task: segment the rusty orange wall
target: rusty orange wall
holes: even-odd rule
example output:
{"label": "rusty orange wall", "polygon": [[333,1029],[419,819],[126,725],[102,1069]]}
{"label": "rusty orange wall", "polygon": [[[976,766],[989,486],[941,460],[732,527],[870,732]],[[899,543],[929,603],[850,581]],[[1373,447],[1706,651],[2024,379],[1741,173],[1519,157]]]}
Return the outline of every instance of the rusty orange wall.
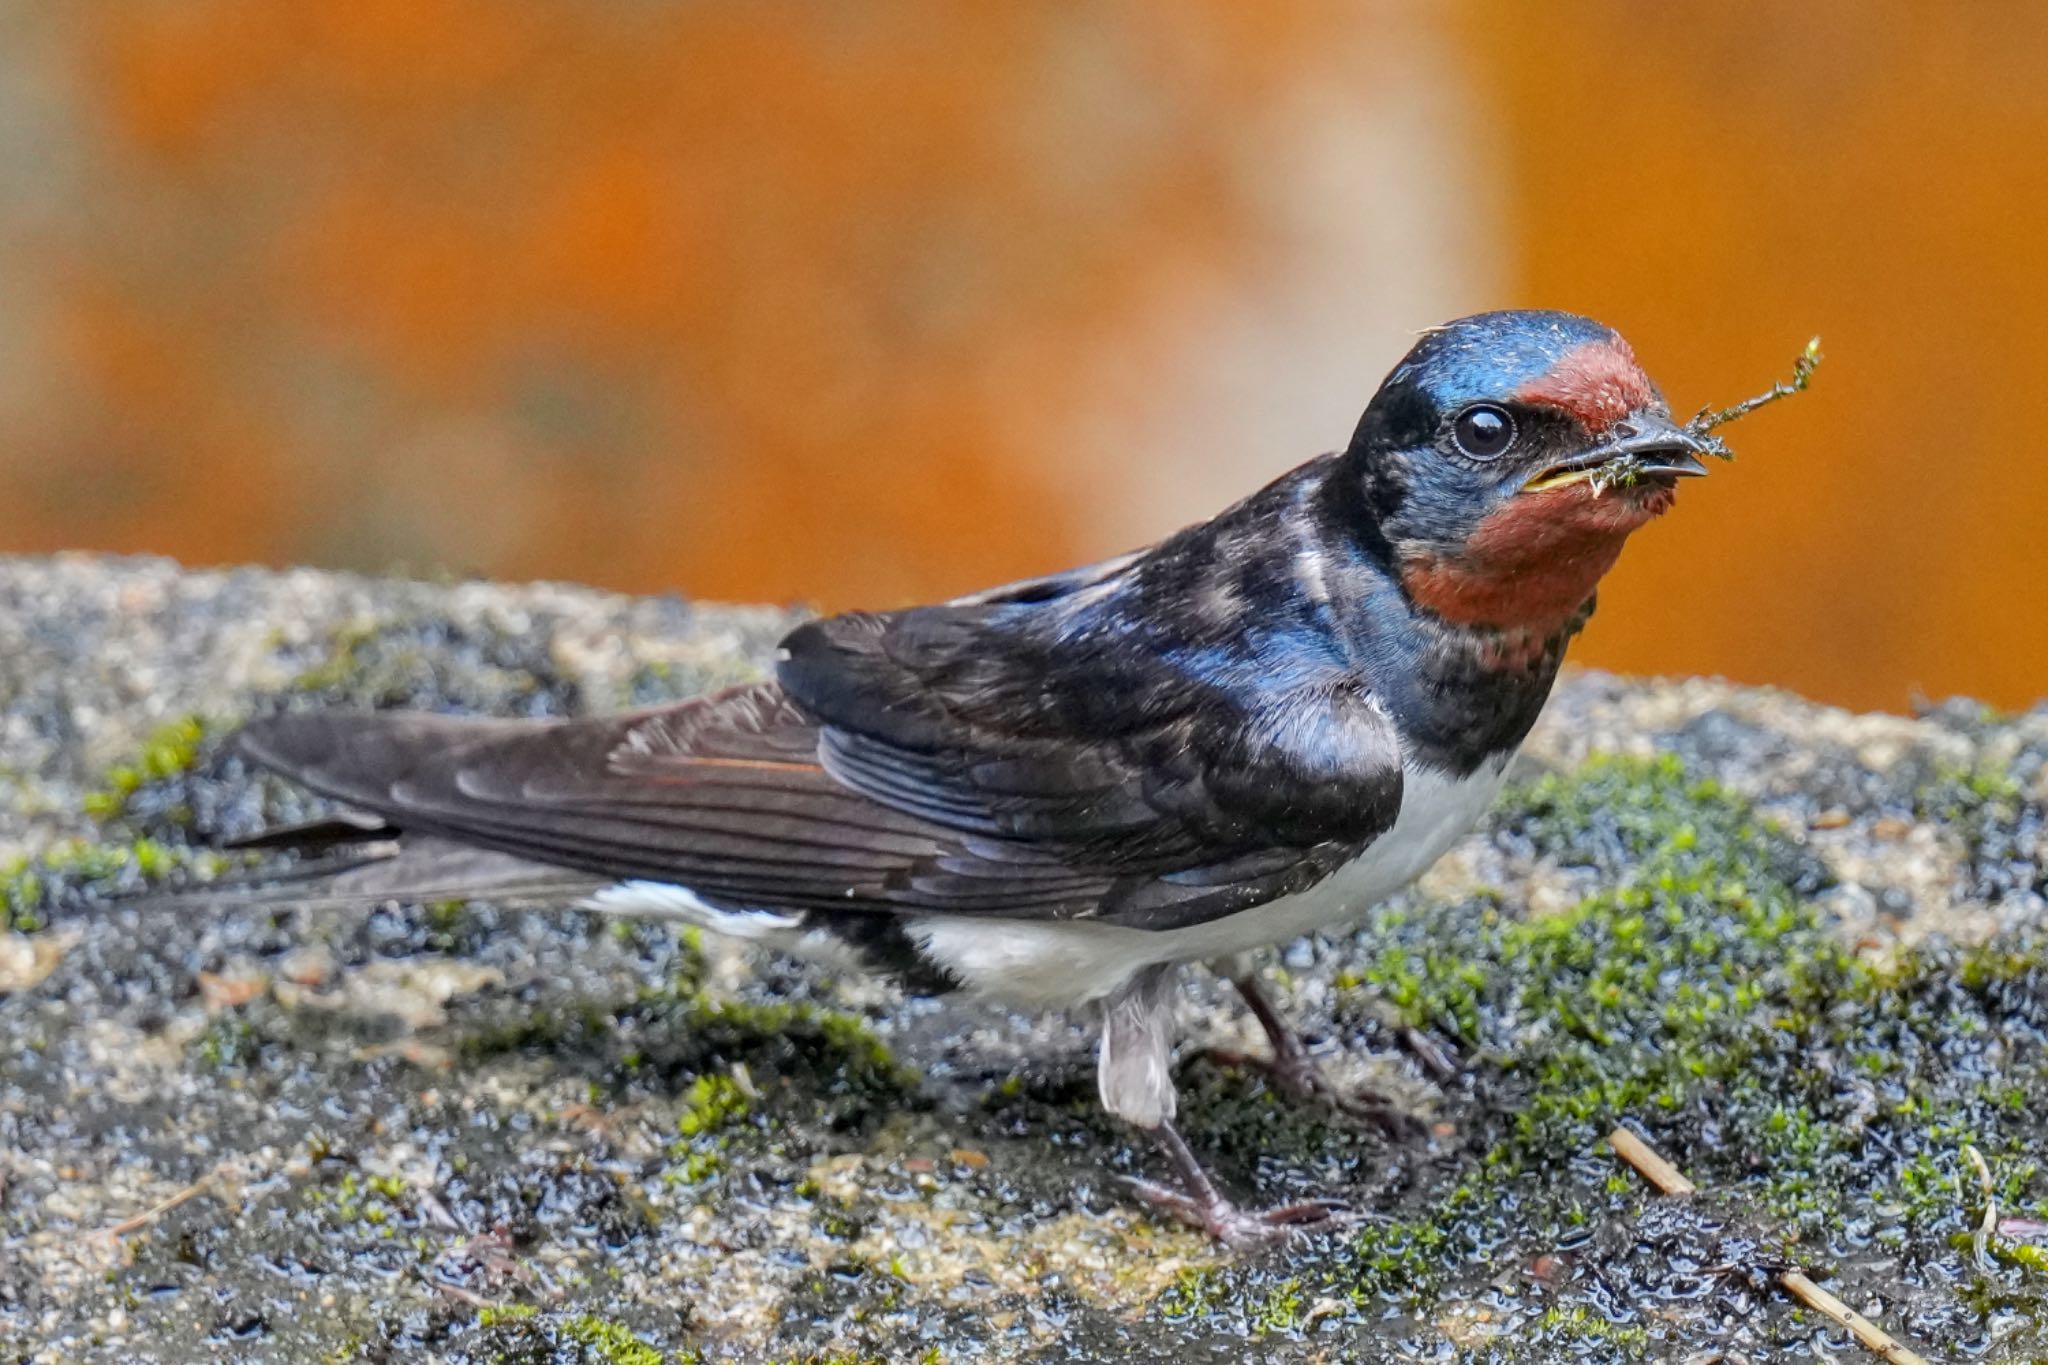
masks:
{"label": "rusty orange wall", "polygon": [[2048,694],[2048,460],[2043,460],[2043,373],[2048,370],[2048,9],[2022,4],[1733,3],[1666,7],[1614,1],[1572,6],[1574,23],[1548,22],[1546,7],[1492,6],[1465,31],[1506,107],[1523,296],[1579,306],[1625,329],[1679,404],[1744,394],[1810,332],[1824,332],[1828,359],[1811,393],[1728,433],[1752,457],[1688,496],[1681,514],[1642,539],[1604,601],[1586,656],[1630,670],[1714,670],[1859,704],[1899,707],[1909,694],[1971,694],[2018,706]]}
{"label": "rusty orange wall", "polygon": [[[1122,549],[1191,495],[1218,502],[1336,439],[1412,327],[1482,305],[1541,304],[1589,311],[1623,328],[1680,406],[1748,393],[1820,330],[1831,354],[1815,392],[1734,432],[1750,456],[1630,551],[1581,658],[1635,670],[1724,672],[1866,706],[1962,691],[2017,705],[2048,691],[2048,594],[2039,590],[2048,471],[2033,450],[2048,282],[2048,19],[2031,7],[1933,4],[1414,6],[1196,0],[1177,5],[496,3],[483,0],[132,0],[5,19],[0,146],[0,548],[153,550],[204,563],[256,559],[559,577],[728,597],[888,605]],[[1336,240],[1355,222],[1384,281],[1323,312],[1312,337],[1271,300],[1355,285]],[[1175,462],[1173,411],[1195,435],[1242,413],[1244,459]],[[1408,251],[1441,255],[1426,282],[1399,293]],[[1317,375],[1317,401],[1270,395],[1287,374]],[[1392,170],[1342,179],[1348,145]],[[1163,410],[1125,432],[1103,412]]]}

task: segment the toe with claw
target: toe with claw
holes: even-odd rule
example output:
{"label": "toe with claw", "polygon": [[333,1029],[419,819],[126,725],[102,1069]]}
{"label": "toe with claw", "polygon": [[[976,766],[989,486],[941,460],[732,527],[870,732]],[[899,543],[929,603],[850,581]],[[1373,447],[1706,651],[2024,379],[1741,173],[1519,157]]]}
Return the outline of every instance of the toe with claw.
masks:
{"label": "toe with claw", "polygon": [[1133,1178],[1128,1183],[1133,1195],[1144,1204],[1202,1231],[1235,1250],[1251,1249],[1278,1241],[1297,1231],[1330,1222],[1344,1213],[1345,1205],[1333,1200],[1303,1200],[1262,1210],[1242,1210],[1225,1197],[1206,1201],[1161,1183]]}
{"label": "toe with claw", "polygon": [[1134,1177],[1127,1181],[1135,1197],[1147,1205],[1208,1234],[1233,1249],[1250,1249],[1282,1239],[1296,1231],[1330,1222],[1345,1212],[1345,1205],[1333,1200],[1302,1200],[1263,1210],[1244,1210],[1225,1197],[1170,1121],[1152,1131],[1180,1175],[1180,1187]]}
{"label": "toe with claw", "polygon": [[1350,1091],[1334,1084],[1294,1030],[1289,1027],[1252,976],[1233,977],[1233,982],[1265,1033],[1273,1052],[1270,1057],[1214,1048],[1207,1055],[1219,1065],[1262,1071],[1280,1092],[1299,1102],[1318,1104],[1372,1124],[1394,1139],[1405,1140],[1427,1135],[1428,1127],[1415,1115],[1397,1105],[1386,1096],[1367,1091]]}

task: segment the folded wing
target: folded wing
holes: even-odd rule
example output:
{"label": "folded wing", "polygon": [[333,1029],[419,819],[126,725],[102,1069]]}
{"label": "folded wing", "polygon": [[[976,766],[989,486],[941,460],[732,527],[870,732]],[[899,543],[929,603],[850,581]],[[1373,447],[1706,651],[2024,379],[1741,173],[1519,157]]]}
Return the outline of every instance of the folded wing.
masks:
{"label": "folded wing", "polygon": [[669,881],[720,907],[1101,920],[1143,928],[1175,928],[1247,908],[1319,881],[1394,822],[1402,788],[1397,740],[1371,697],[1339,675],[1304,674],[1248,701],[1115,638],[1015,629],[1043,604],[989,598],[886,616],[845,616],[809,624],[789,637],[778,679],[639,713],[571,722],[501,722],[412,715],[295,714],[252,723],[240,742],[251,758],[405,831],[605,878]]}

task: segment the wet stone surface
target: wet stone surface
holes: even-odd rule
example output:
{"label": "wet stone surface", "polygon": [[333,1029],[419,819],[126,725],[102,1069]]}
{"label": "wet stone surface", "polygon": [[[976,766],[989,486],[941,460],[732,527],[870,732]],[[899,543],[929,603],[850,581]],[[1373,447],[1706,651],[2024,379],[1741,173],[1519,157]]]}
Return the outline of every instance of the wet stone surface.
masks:
{"label": "wet stone surface", "polygon": [[[220,753],[235,720],[276,707],[346,703],[534,716],[614,710],[758,676],[789,616],[556,588],[382,583],[313,573],[184,573],[159,561],[0,560],[0,1360],[522,1362],[1100,1360],[1550,1362],[1858,1359],[1838,1329],[1786,1302],[1771,1273],[1796,1262],[1934,1360],[2048,1358],[2048,832],[2048,711],[2002,717],[1956,702],[1911,718],[1848,715],[1767,691],[1577,675],[1563,684],[1500,811],[1409,895],[1368,915],[1358,932],[1276,950],[1267,974],[1339,1075],[1412,1107],[1434,1134],[1407,1147],[1285,1102],[1199,1053],[1256,1037],[1225,991],[1192,974],[1180,1073],[1189,1138],[1241,1194],[1337,1196],[1351,1216],[1265,1254],[1229,1255],[1129,1204],[1119,1177],[1164,1174],[1149,1150],[1095,1112],[1086,1029],[900,993],[648,924],[475,905],[144,908],[114,895],[230,871],[206,839],[315,811]],[[1694,1200],[1658,1199],[1600,1140],[1628,1122],[1704,1187]],[[1438,1087],[1399,1043],[1410,1028],[1458,1054],[1464,1075]],[[1973,1244],[1987,1200],[1966,1146],[1990,1169],[1993,1233]]]}

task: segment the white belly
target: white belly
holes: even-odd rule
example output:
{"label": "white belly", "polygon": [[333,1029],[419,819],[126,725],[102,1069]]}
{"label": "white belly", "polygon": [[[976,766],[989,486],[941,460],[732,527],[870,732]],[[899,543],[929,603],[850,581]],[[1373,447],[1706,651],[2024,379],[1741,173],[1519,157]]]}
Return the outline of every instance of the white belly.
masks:
{"label": "white belly", "polygon": [[[1508,759],[1504,757],[1459,780],[1422,768],[1405,769],[1402,805],[1395,825],[1346,866],[1306,891],[1199,925],[1174,930],[1150,931],[1084,921],[1007,921],[978,916],[929,916],[909,920],[906,931],[925,956],[973,993],[1019,1006],[1070,1007],[1105,997],[1146,966],[1220,958],[1286,941],[1353,920],[1421,875],[1478,821],[1500,791]],[[686,887],[636,880],[594,894],[585,904],[604,911],[672,918],[843,968],[857,966],[859,958],[827,932],[803,929],[802,915],[770,911],[726,911],[708,906]]]}
{"label": "white belly", "polygon": [[1477,822],[1501,790],[1508,759],[1504,756],[1460,780],[1418,767],[1405,769],[1402,805],[1394,826],[1351,862],[1309,890],[1184,930],[1148,931],[1090,922],[1016,922],[964,916],[935,916],[912,921],[908,932],[926,955],[976,993],[1017,1005],[1069,1006],[1107,996],[1139,969],[1156,964],[1214,959],[1286,941],[1352,920],[1417,878]]}

